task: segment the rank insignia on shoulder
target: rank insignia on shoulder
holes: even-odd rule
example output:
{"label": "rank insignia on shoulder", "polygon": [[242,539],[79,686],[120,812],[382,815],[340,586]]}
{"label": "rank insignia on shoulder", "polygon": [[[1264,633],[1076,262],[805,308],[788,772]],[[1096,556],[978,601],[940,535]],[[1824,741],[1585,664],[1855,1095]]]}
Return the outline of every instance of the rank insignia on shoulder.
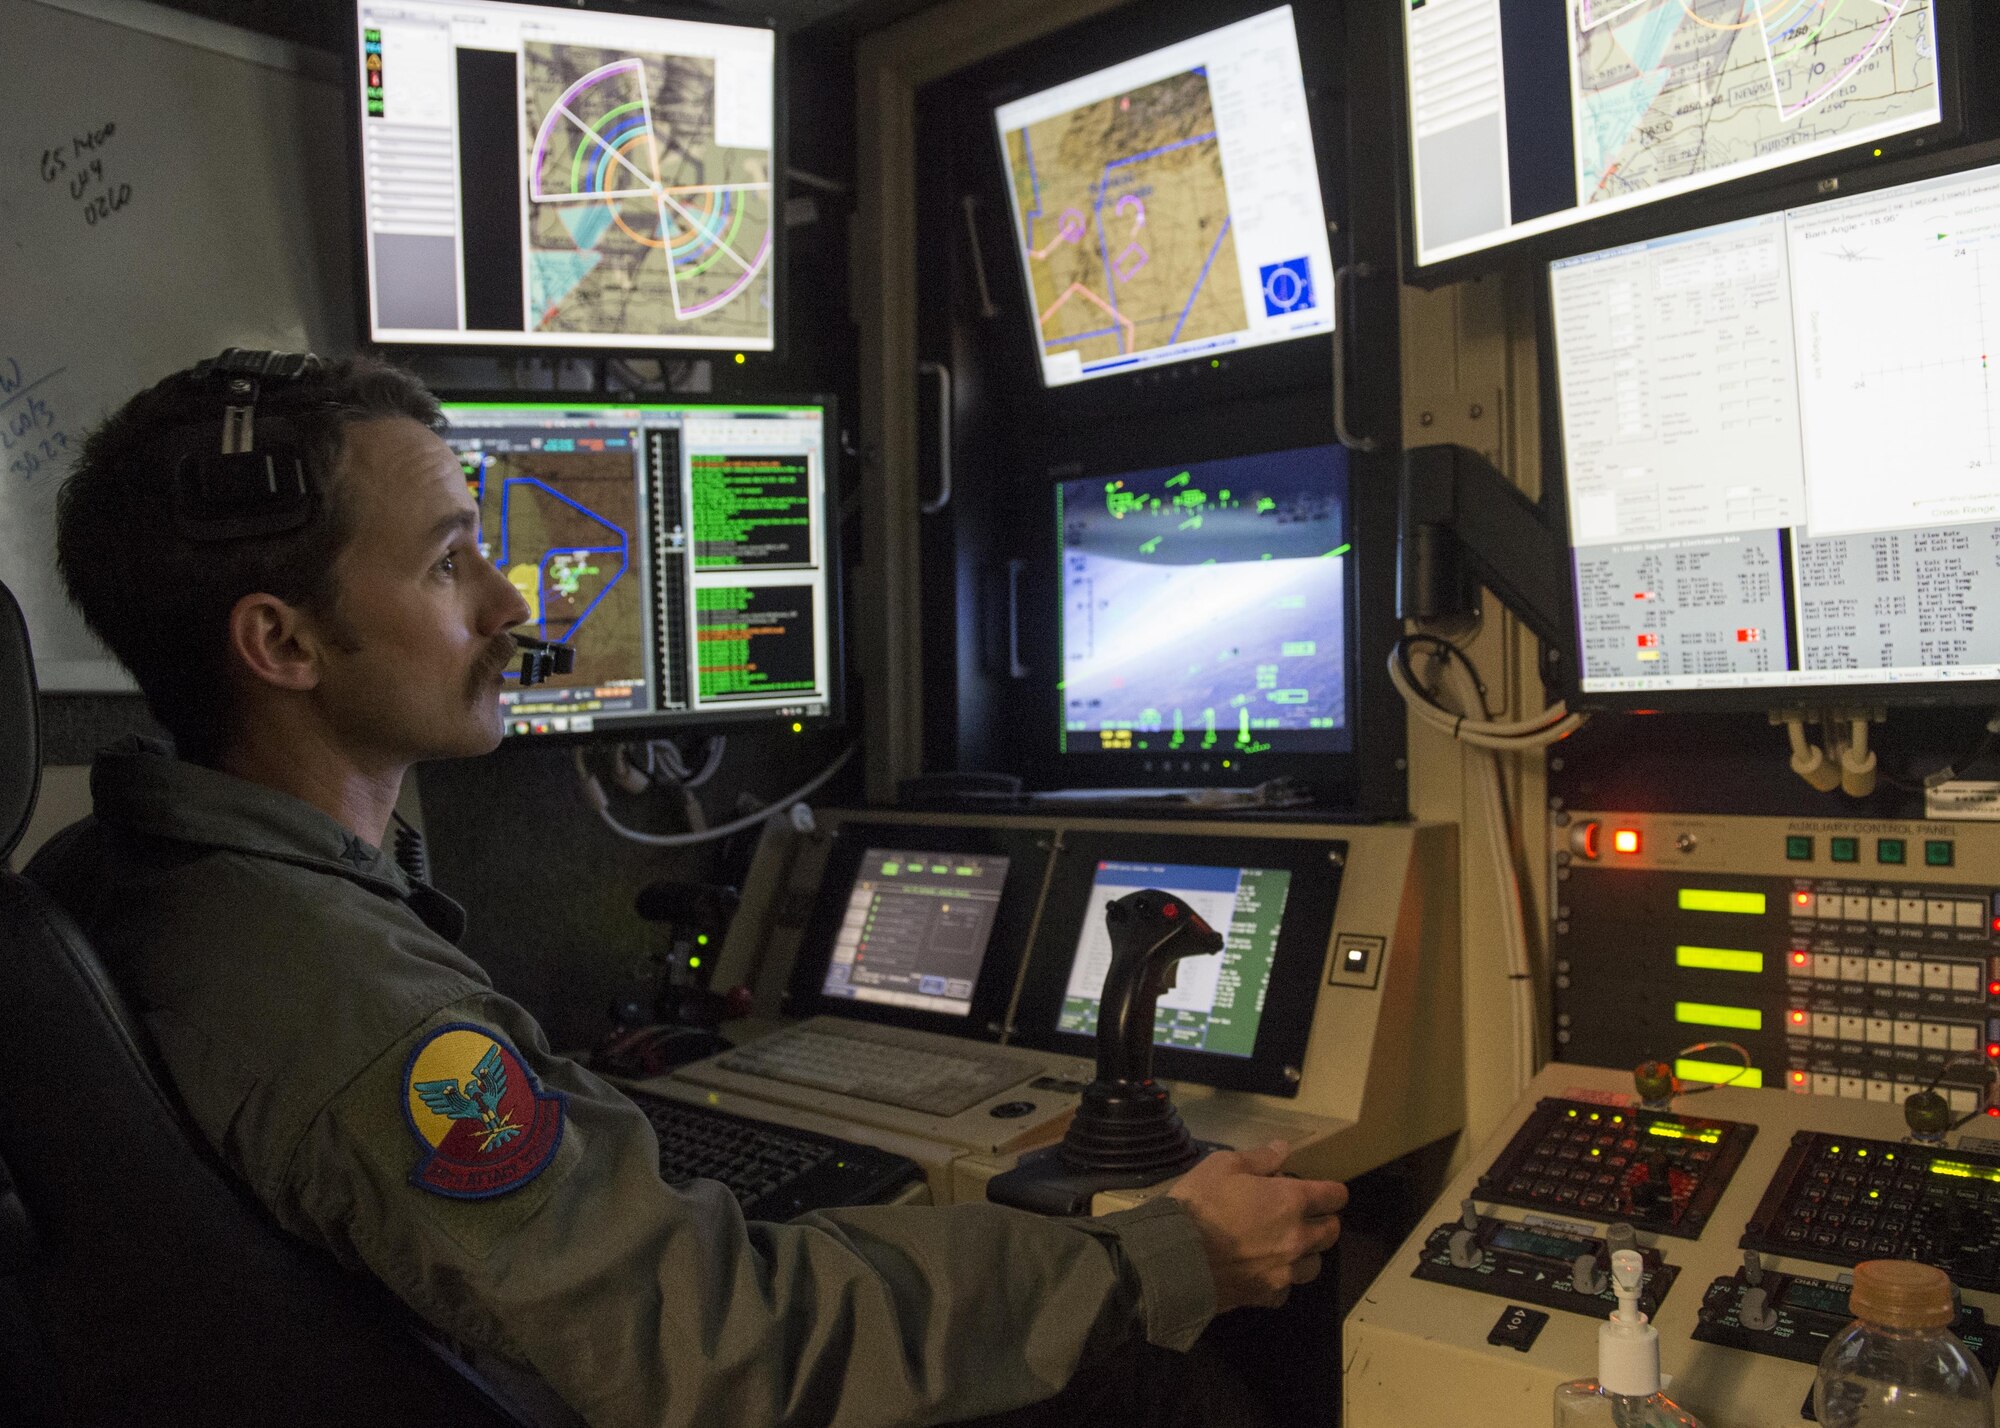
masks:
{"label": "rank insignia on shoulder", "polygon": [[476,1199],[502,1195],[532,1181],[552,1160],[562,1139],[565,1103],[559,1093],[543,1092],[514,1049],[491,1032],[474,1024],[456,1023],[433,1030],[412,1051],[404,1076],[406,1121],[423,1154],[409,1181],[417,1187],[448,1198]]}

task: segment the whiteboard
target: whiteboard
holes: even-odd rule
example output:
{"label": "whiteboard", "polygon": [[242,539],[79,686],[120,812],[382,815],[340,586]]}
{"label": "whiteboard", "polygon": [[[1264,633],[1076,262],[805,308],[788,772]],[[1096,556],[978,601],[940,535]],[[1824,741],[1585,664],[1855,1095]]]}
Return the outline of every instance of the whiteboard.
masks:
{"label": "whiteboard", "polygon": [[59,691],[128,690],[132,685],[68,605],[55,570],[53,510],[59,483],[83,436],[98,420],[144,387],[227,346],[346,353],[354,341],[347,109],[324,63],[309,78],[294,48],[134,0],[0,0],[0,440],[0,574],[26,613],[42,688]]}

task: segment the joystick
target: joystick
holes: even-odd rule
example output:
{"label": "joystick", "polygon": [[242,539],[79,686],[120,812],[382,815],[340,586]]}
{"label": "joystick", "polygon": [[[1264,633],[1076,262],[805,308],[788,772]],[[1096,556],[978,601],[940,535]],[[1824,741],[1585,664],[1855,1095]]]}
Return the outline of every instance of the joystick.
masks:
{"label": "joystick", "polygon": [[1179,895],[1146,888],[1107,904],[1105,915],[1113,954],[1100,1000],[1095,1079],[1084,1089],[1079,1106],[1061,1144],[1026,1154],[1015,1168],[989,1181],[987,1195],[993,1201],[1050,1214],[1087,1215],[1092,1197],[1099,1191],[1148,1185],[1186,1171],[1210,1148],[1191,1138],[1165,1088],[1152,1079],[1153,1033],[1158,997],[1175,986],[1175,966],[1182,957],[1218,953],[1225,942]]}

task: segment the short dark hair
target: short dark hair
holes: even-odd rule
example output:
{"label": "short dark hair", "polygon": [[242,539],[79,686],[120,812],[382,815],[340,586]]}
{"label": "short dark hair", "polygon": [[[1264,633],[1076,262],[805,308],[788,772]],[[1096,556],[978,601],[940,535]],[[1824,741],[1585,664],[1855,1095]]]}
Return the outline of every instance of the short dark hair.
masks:
{"label": "short dark hair", "polygon": [[131,399],[88,436],[57,500],[57,562],[69,596],[91,628],[138,682],[157,721],[172,735],[183,757],[212,761],[234,736],[227,626],[230,612],[244,595],[266,593],[335,621],[334,563],[351,535],[351,515],[334,482],[349,425],[374,418],[409,417],[436,431],[444,428],[438,402],[413,375],[373,358],[356,357],[324,365],[294,383],[267,383],[255,409],[258,422],[281,417],[302,457],[312,506],[304,525],[277,535],[199,542],[181,533],[175,518],[174,472],[190,428],[212,425],[220,441],[222,409],[212,378],[184,369]]}

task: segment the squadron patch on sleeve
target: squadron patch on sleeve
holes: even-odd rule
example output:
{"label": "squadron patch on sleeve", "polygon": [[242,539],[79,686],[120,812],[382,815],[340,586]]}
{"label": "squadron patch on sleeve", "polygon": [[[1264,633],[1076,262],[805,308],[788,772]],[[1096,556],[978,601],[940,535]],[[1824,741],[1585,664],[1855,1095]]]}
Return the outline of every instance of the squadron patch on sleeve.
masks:
{"label": "squadron patch on sleeve", "polygon": [[432,1193],[453,1199],[483,1199],[504,1194],[532,1182],[554,1158],[564,1130],[564,1099],[559,1093],[544,1092],[512,1047],[484,1027],[457,1022],[433,1031],[414,1048],[403,1076],[405,1118],[422,1154],[409,1183]]}

